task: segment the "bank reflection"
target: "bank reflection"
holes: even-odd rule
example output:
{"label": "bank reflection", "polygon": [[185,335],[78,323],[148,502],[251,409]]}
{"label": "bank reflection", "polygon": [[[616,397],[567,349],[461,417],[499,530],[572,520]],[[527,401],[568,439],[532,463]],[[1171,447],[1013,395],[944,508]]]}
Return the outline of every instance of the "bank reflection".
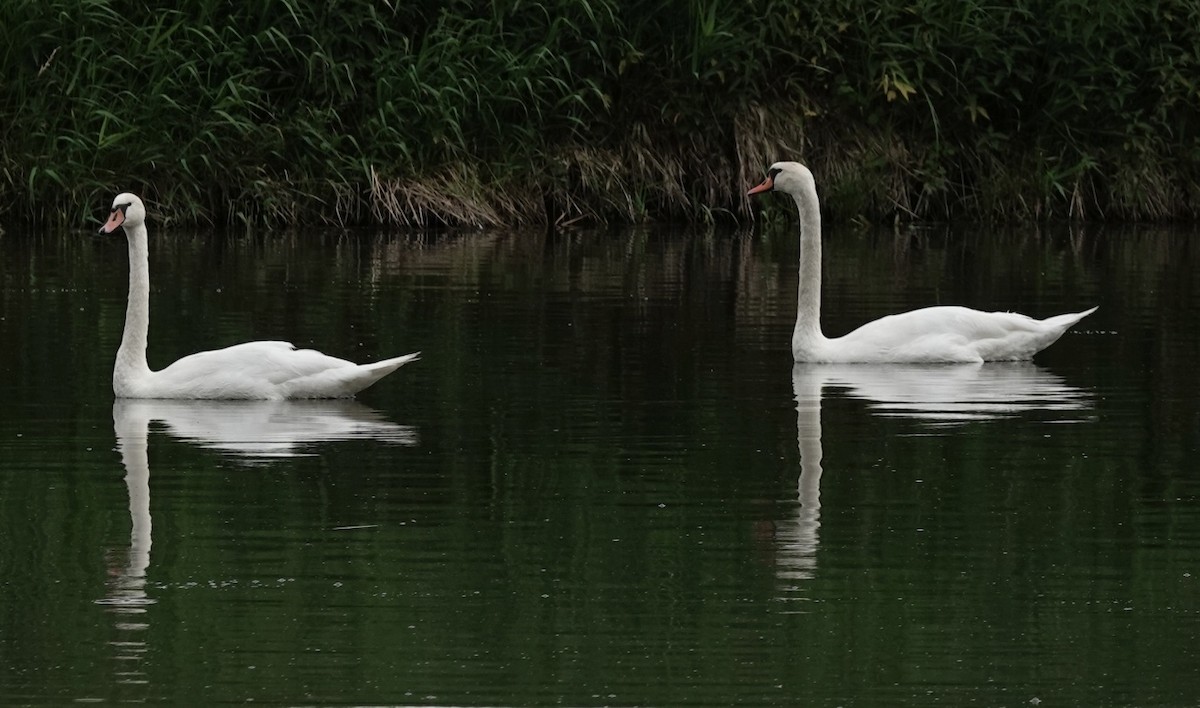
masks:
{"label": "bank reflection", "polygon": [[822,426],[821,410],[823,398],[845,397],[864,401],[871,414],[882,417],[902,417],[920,420],[930,429],[952,434],[955,426],[1015,416],[1049,413],[1054,421],[1068,422],[1091,408],[1091,394],[1030,363],[991,363],[959,365],[844,365],[795,364],[791,374],[797,414],[797,442],[801,465],[794,512],[778,521],[775,528],[777,575],[784,585],[783,591],[796,590],[799,582],[813,578],[817,569],[817,555],[820,543],[821,483],[823,471]]}
{"label": "bank reflection", "polygon": [[94,601],[115,615],[116,637],[110,642],[117,660],[117,681],[123,684],[147,683],[138,662],[147,652],[146,631],[150,628],[149,611],[156,602],[147,589],[147,575],[151,564],[152,522],[150,503],[150,471],[147,450],[151,422],[159,424],[171,437],[245,461],[266,463],[274,459],[312,454],[316,445],[329,442],[364,439],[411,446],[419,441],[416,429],[387,421],[380,413],[353,401],[170,401],[118,399],[113,406],[114,433],[124,469],[131,526],[129,547],[109,554],[105,597]]}

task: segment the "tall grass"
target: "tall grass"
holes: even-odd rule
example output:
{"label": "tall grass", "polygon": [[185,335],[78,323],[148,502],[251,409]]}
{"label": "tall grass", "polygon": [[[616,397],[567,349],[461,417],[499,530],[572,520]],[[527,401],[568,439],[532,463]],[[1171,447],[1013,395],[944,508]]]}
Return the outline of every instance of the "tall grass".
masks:
{"label": "tall grass", "polygon": [[802,61],[809,57],[825,71],[801,91],[818,106],[804,145],[827,157],[831,170],[845,174],[863,207],[871,212],[940,217],[967,215],[1022,219],[1056,217],[1167,218],[1200,216],[1200,112],[1200,6],[1182,0],[1070,2],[1031,0],[994,4],[973,0],[962,2],[871,3],[852,0],[823,3],[818,16],[781,16],[764,21],[777,32],[773,44],[810,31],[801,44],[810,50],[773,68],[786,76],[803,72]]}
{"label": "tall grass", "polygon": [[130,0],[12,0],[0,6],[0,177],[0,211],[10,218],[78,224],[97,216],[117,190],[139,190],[163,219],[193,222],[436,224],[714,219],[748,210],[743,191],[775,159],[801,159],[815,167],[832,214],[860,218],[1196,218],[1200,208],[1200,8],[1188,0],[986,3],[981,0],[824,0],[820,3],[712,0],[507,2],[359,0],[209,0],[155,9]]}

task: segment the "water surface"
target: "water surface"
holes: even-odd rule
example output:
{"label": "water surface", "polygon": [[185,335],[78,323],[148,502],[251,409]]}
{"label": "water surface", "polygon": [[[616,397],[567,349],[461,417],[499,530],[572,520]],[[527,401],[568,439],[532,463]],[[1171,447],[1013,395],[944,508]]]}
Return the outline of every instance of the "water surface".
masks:
{"label": "water surface", "polygon": [[284,339],[359,361],[422,350],[424,356],[350,402],[273,403],[113,401],[110,374],[125,312],[125,244],[77,233],[5,234],[0,243],[0,703],[43,704],[102,701],[509,705],[1193,705],[1200,701],[1200,511],[1199,234],[1178,230],[863,233],[831,228],[826,247],[825,330],[833,336],[888,312],[939,302],[1044,315],[1101,307],[1033,363],[974,366],[793,366],[788,349],[796,292],[794,226],[755,233],[657,231],[472,233],[420,238],[351,233],[229,235],[151,232],[151,365],[246,339]]}

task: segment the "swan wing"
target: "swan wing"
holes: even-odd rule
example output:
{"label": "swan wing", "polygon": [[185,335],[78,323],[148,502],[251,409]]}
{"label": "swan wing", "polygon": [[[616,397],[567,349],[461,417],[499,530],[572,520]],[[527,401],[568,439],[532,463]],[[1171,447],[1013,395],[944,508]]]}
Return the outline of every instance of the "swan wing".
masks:
{"label": "swan wing", "polygon": [[838,354],[838,361],[879,362],[969,362],[1026,360],[1055,341],[1072,325],[1096,309],[1039,320],[1019,313],[1005,312],[985,312],[957,306],[937,306],[887,316],[868,323],[840,338],[829,340],[830,349]]}
{"label": "swan wing", "polygon": [[[347,366],[329,366],[325,368],[315,369],[309,374],[292,379],[282,384],[281,388],[285,398],[336,398],[349,397],[373,384],[380,379],[404,365],[419,358],[419,352],[366,364],[351,364]],[[309,350],[298,350],[324,357],[328,360],[343,361]]]}
{"label": "swan wing", "polygon": [[256,341],[188,355],[159,371],[150,373],[126,396],[138,398],[183,399],[293,399],[348,398],[404,365],[419,358],[419,352],[366,364],[359,364],[310,349],[297,349],[292,343],[280,341]]}

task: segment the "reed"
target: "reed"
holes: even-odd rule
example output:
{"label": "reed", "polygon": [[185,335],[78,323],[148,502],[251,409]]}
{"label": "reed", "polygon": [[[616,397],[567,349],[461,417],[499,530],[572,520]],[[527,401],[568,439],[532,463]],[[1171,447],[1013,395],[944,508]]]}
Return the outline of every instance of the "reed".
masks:
{"label": "reed", "polygon": [[177,9],[154,9],[130,0],[13,0],[0,6],[0,186],[8,196],[0,210],[9,220],[76,225],[98,217],[116,191],[139,190],[162,220],[192,223],[330,223],[402,226],[668,220],[714,221],[753,213],[742,194],[773,159],[801,159],[815,167],[831,216],[859,219],[1168,219],[1200,216],[1200,6],[1185,0],[1098,0],[1089,4],[1020,0],[1008,4],[833,0],[815,4],[717,0],[522,2],[332,0],[328,2],[199,0]]}

